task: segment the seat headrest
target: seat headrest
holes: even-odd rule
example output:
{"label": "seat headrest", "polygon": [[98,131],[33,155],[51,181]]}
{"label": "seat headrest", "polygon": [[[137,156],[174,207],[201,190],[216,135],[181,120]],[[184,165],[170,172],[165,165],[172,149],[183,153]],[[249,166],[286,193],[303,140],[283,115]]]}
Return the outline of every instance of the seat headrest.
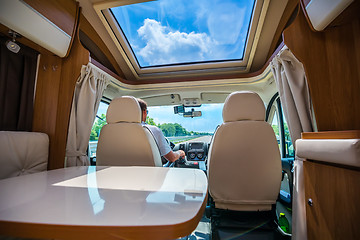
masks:
{"label": "seat headrest", "polygon": [[257,93],[249,91],[240,91],[238,92],[233,92],[226,98],[223,109],[223,118],[224,122],[231,122],[244,120],[265,121],[265,108],[264,104],[262,100]]}
{"label": "seat headrest", "polygon": [[124,96],[122,97],[113,99],[110,103],[107,111],[106,118],[107,123],[111,124],[112,123],[124,122],[135,123],[140,123],[141,121],[141,109],[138,102],[135,97],[129,96]]}

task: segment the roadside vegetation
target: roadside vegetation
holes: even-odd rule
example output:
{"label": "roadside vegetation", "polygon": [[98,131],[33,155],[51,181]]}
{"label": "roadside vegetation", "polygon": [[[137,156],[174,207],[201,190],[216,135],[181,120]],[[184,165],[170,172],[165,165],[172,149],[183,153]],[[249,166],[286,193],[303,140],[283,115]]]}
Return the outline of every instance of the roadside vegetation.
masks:
{"label": "roadside vegetation", "polygon": [[[155,123],[153,119],[148,116],[146,120],[147,124],[156,126],[160,128],[166,137],[177,137],[175,138],[174,139],[174,143],[185,141],[199,137],[205,135],[211,135],[211,133],[188,131],[178,123],[167,123],[159,124]],[[92,127],[90,138],[90,141],[97,141],[100,133],[101,128],[106,124],[106,118],[105,114],[101,114],[101,116],[97,116],[97,117]]]}

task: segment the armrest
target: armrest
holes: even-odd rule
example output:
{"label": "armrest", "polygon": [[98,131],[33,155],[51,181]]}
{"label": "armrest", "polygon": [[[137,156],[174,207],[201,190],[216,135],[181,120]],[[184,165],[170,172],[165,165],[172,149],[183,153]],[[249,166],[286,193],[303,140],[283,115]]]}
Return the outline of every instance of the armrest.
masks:
{"label": "armrest", "polygon": [[301,158],[309,159],[319,161],[332,163],[350,166],[355,167],[360,167],[360,139],[298,139],[295,144],[296,144],[296,155]]}

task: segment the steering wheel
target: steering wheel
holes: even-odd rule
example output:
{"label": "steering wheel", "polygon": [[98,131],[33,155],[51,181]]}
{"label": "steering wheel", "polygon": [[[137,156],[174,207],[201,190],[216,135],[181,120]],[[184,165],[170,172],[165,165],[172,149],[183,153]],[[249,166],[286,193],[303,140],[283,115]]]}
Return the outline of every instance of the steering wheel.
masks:
{"label": "steering wheel", "polygon": [[172,142],[171,142],[166,136],[165,139],[170,146],[172,150],[175,146],[176,145]]}
{"label": "steering wheel", "polygon": [[[162,164],[163,162],[163,167],[172,167],[176,164],[173,162],[173,163],[168,161],[165,157],[161,156]],[[172,150],[174,150],[172,149],[176,146],[175,145],[173,142],[169,141],[169,140],[166,136],[165,139],[170,146]]]}
{"label": "steering wheel", "polygon": [[187,163],[186,162],[186,156],[183,158],[181,157],[174,162],[166,161],[168,162],[164,164],[163,167],[177,167],[181,164]]}

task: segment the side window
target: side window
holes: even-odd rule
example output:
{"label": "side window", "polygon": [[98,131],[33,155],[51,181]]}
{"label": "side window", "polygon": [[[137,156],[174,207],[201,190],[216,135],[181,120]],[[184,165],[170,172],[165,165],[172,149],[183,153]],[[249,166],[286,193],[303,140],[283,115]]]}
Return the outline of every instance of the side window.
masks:
{"label": "side window", "polygon": [[108,104],[104,102],[100,102],[99,108],[94,122],[92,127],[90,136],[89,140],[88,153],[89,158],[92,165],[95,165],[96,157],[96,152],[98,140],[100,133],[101,129],[106,123],[106,113],[108,106]]}
{"label": "side window", "polygon": [[271,125],[273,129],[277,139],[279,146],[282,158],[293,158],[294,156],[294,147],[292,143],[289,129],[286,118],[283,112],[279,96],[276,94],[271,100],[267,109],[266,114],[266,118],[267,122],[271,123]]}
{"label": "side window", "polygon": [[279,194],[281,202],[290,207],[291,205],[292,184],[293,178],[292,169],[294,154],[294,148],[292,144],[288,125],[284,114],[282,108],[279,96],[276,93],[271,100],[268,106],[266,114],[266,119],[271,125],[273,129],[276,136],[280,151],[281,155],[282,165],[282,181],[281,183],[280,194]]}
{"label": "side window", "polygon": [[284,129],[285,147],[285,158],[293,158],[295,156],[294,147],[292,143],[288,126],[284,113],[283,116]]}
{"label": "side window", "polygon": [[278,122],[278,118],[276,108],[273,115],[273,117],[271,125],[273,129],[276,136],[276,137],[280,151],[281,151],[280,138],[279,126]]}

